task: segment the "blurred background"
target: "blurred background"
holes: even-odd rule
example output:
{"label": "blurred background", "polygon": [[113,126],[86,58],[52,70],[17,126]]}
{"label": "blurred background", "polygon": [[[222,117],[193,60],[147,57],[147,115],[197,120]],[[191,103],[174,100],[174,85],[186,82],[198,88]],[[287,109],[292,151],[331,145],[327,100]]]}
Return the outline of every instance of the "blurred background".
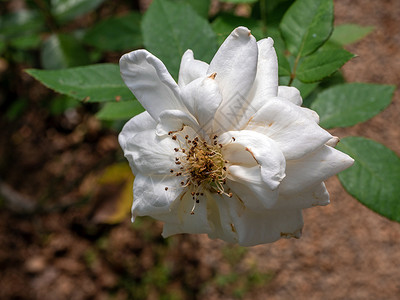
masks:
{"label": "blurred background", "polygon": [[[388,220],[364,207],[344,191],[336,177],[329,179],[327,185],[331,198],[331,205],[304,211],[305,226],[300,240],[282,240],[272,244],[246,248],[231,245],[200,235],[179,235],[164,240],[161,236],[162,224],[145,217],[130,222],[129,210],[132,199],[132,176],[117,141],[117,135],[124,121],[114,119],[97,103],[84,103],[56,94],[28,75],[24,70],[29,68],[56,69],[106,62],[117,63],[122,54],[144,46],[139,30],[141,15],[152,1],[96,0],[89,1],[35,0],[2,0],[0,7],[0,299],[400,299],[400,224]],[[400,85],[400,0],[335,0],[335,24],[354,23],[375,28],[366,38],[345,48],[358,56],[343,67],[343,74],[347,81]],[[400,155],[400,93],[397,87],[393,101],[387,109],[369,121],[346,129],[335,129],[330,132],[340,137],[358,135],[371,138],[387,146]],[[231,11],[244,17],[250,12],[247,4],[235,5],[212,1],[208,14],[211,19],[223,11]],[[109,40],[111,24],[130,35],[130,40]]]}

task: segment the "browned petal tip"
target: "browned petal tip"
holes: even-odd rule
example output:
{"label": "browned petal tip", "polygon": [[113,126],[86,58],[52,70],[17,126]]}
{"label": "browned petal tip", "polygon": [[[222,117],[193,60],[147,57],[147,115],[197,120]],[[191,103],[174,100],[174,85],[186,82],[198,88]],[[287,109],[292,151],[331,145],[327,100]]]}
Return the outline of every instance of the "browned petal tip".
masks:
{"label": "browned petal tip", "polygon": [[215,78],[217,74],[218,73],[213,72],[215,73],[213,73],[207,78],[215,79]]}

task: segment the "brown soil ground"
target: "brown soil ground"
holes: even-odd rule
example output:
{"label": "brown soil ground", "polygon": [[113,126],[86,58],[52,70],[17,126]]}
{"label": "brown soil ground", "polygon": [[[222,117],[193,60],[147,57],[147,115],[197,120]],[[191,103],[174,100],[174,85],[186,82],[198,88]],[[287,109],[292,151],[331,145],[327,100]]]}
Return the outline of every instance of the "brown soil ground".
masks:
{"label": "brown soil ground", "polygon": [[[164,240],[160,237],[161,224],[144,218],[133,226],[127,220],[117,225],[102,224],[96,219],[105,201],[118,194],[119,186],[93,191],[94,195],[89,201],[85,197],[88,186],[95,184],[94,178],[103,168],[122,156],[114,132],[102,129],[98,121],[90,116],[90,107],[80,108],[75,115],[52,117],[41,107],[39,99],[49,96],[49,91],[38,85],[20,70],[17,86],[28,90],[32,101],[30,109],[19,121],[10,124],[0,120],[0,157],[7,158],[1,160],[2,179],[35,203],[44,204],[34,213],[21,214],[6,206],[0,207],[0,299],[264,299],[400,299],[400,224],[392,222],[369,210],[345,192],[336,177],[329,179],[327,185],[331,198],[331,205],[304,211],[305,226],[300,240],[282,240],[275,243],[248,248],[233,247],[220,241],[210,240],[205,236],[183,235]],[[351,23],[375,26],[375,31],[361,41],[347,48],[358,56],[342,68],[349,82],[370,82],[400,85],[400,0],[335,0],[336,24]],[[397,87],[393,102],[386,110],[369,121],[347,129],[338,129],[331,132],[341,137],[355,135],[371,138],[384,144],[400,155],[400,93]],[[82,185],[83,177],[89,178]]]}

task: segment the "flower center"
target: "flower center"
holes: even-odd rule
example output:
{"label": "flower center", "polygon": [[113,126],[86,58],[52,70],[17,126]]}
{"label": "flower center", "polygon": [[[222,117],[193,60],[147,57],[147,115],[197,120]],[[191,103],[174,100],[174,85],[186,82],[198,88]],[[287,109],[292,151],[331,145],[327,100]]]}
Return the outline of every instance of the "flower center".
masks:
{"label": "flower center", "polygon": [[221,153],[222,144],[218,144],[217,135],[213,137],[211,145],[196,136],[191,140],[187,134],[183,136],[182,131],[176,133],[170,132],[169,135],[179,143],[179,148],[173,148],[177,155],[175,158],[175,163],[179,168],[179,172],[171,169],[171,173],[177,176],[181,176],[185,179],[181,183],[182,186],[186,186],[190,188],[193,199],[199,204],[199,195],[202,196],[205,189],[232,197],[232,193],[225,192],[224,187],[226,182],[227,170],[225,165],[229,162],[224,159]]}

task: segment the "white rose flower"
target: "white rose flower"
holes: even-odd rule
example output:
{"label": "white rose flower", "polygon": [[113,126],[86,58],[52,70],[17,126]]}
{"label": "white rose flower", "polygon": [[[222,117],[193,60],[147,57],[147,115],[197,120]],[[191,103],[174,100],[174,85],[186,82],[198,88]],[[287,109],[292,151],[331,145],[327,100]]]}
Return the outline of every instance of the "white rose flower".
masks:
{"label": "white rose flower", "polygon": [[221,46],[209,65],[194,58],[191,49],[185,52],[181,61],[178,84],[173,79],[162,62],[146,50],[137,50],[124,55],[120,61],[121,73],[124,81],[146,110],[133,118],[125,125],[119,136],[120,144],[135,176],[133,192],[134,198],[132,209],[133,218],[147,215],[164,222],[163,237],[181,233],[206,233],[211,237],[246,246],[272,242],[284,237],[300,237],[303,224],[302,209],[329,203],[329,196],[323,181],[353,164],[353,158],[333,148],[338,140],[318,125],[318,116],[314,111],[300,107],[302,100],[299,92],[295,87],[278,86],[278,65],[272,38],[267,38],[257,42],[246,27],[237,27]]}

